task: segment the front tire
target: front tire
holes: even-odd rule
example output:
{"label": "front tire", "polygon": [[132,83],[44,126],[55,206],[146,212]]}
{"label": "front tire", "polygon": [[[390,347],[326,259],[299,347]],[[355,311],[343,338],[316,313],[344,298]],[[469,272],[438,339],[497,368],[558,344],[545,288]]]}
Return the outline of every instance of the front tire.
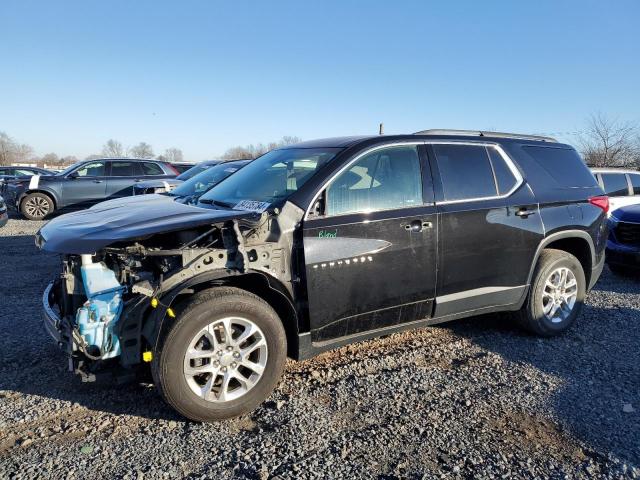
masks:
{"label": "front tire", "polygon": [[52,199],[48,195],[38,192],[34,192],[25,196],[21,203],[20,209],[23,216],[29,220],[42,220],[54,211],[54,204]]}
{"label": "front tire", "polygon": [[586,291],[586,282],[583,267],[576,257],[567,252],[553,249],[545,249],[540,255],[533,277],[529,294],[521,310],[516,314],[520,324],[528,330],[540,336],[549,337],[557,335],[567,330],[574,323],[582,308]]}
{"label": "front tire", "polygon": [[181,414],[192,420],[205,422],[231,418],[250,412],[268,397],[278,382],[285,364],[287,348],[285,331],[278,315],[266,302],[255,295],[237,288],[216,287],[199,293],[190,299],[169,329],[156,354],[152,366],[154,380],[165,401]]}

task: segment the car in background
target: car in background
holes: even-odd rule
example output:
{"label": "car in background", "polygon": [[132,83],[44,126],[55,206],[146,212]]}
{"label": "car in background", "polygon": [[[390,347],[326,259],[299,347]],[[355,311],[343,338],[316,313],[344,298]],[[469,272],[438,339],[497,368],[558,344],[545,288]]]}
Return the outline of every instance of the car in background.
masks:
{"label": "car in background", "polygon": [[200,197],[216,185],[252,161],[250,160],[238,160],[220,163],[201,172],[197,175],[185,181],[170,192],[166,194],[176,198],[176,200],[186,204],[195,205]]}
{"label": "car in background", "polygon": [[617,209],[629,205],[640,204],[640,171],[611,168],[591,168],[592,172],[600,185],[608,196],[610,204],[609,216]]}
{"label": "car in background", "polygon": [[4,226],[8,221],[8,213],[6,205],[3,199],[4,198],[0,196],[0,228]]}
{"label": "car in background", "polygon": [[613,273],[620,275],[640,275],[640,205],[629,205],[617,209],[609,218],[609,236],[607,241],[606,254],[606,262]]}
{"label": "car in background", "polygon": [[42,168],[36,167],[8,166],[0,166],[0,184],[4,183],[5,180],[8,180],[23,176],[42,175],[52,175],[56,173]]}
{"label": "car in background", "polygon": [[207,160],[191,166],[188,170],[184,171],[174,178],[169,180],[159,179],[145,181],[135,185],[133,194],[137,195],[168,192],[172,190],[183,182],[195,176],[209,168],[224,162],[224,160]]}
{"label": "car in background", "polygon": [[171,162],[171,165],[181,174],[192,168],[196,164],[192,163],[177,163]]}
{"label": "car in background", "polygon": [[73,165],[56,175],[35,175],[29,178],[23,177],[8,181],[4,191],[7,204],[10,208],[18,211],[28,220],[41,220],[56,210],[85,208],[93,204],[109,199],[133,195],[133,185],[148,179],[166,180],[174,178],[178,173],[169,163],[157,160],[118,158],[83,160]]}

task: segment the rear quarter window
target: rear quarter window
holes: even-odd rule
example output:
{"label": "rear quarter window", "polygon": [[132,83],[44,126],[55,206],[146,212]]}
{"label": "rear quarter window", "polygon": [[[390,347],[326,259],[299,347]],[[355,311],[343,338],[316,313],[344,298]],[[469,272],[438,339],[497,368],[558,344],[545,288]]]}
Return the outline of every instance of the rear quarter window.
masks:
{"label": "rear quarter window", "polygon": [[633,190],[633,195],[640,195],[640,174],[630,174],[629,177],[630,178]]}
{"label": "rear quarter window", "polygon": [[597,187],[598,183],[593,175],[577,152],[571,148],[525,145],[522,149],[535,160],[540,167],[546,171],[560,186],[567,187]]}

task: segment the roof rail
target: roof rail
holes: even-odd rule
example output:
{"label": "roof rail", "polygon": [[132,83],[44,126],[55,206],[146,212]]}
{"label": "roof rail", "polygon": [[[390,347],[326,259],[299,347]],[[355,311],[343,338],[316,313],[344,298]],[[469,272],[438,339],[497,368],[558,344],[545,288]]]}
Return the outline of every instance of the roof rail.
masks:
{"label": "roof rail", "polygon": [[413,133],[416,135],[440,135],[463,136],[474,136],[485,137],[508,138],[552,142],[557,143],[556,139],[551,137],[534,135],[518,134],[501,132],[466,130],[444,129],[429,129]]}

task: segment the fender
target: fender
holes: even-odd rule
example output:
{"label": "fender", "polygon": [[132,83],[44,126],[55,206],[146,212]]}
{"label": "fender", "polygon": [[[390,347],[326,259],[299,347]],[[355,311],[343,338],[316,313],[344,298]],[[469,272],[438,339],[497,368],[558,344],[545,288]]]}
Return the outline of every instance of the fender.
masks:
{"label": "fender", "polygon": [[[159,301],[157,308],[151,308],[150,301],[141,300],[132,306],[130,310],[125,307],[119,333],[121,336],[122,354],[121,360],[123,365],[127,366],[140,363],[141,342],[143,338],[155,351],[159,346],[168,309],[172,306],[179,295],[192,293],[196,290],[201,290],[224,282],[231,285],[237,284],[242,289],[241,283],[249,277],[253,277],[263,282],[263,286],[269,290],[280,299],[282,305],[286,305],[287,315],[280,314],[284,326],[288,337],[297,338],[298,334],[298,317],[294,302],[289,296],[285,287],[276,279],[263,272],[255,270],[249,270],[245,273],[233,270],[220,269],[203,273],[188,279],[156,297]],[[297,349],[297,344],[291,344],[292,348]]]}
{"label": "fender", "polygon": [[579,238],[587,241],[591,256],[591,264],[593,268],[597,264],[594,243],[593,245],[593,240],[589,233],[583,230],[575,230],[565,230],[551,234],[543,239],[538,246],[527,278],[527,285],[531,285],[531,280],[540,255],[544,248],[555,241],[570,238]]}
{"label": "fender", "polygon": [[57,209],[61,205],[59,196],[54,190],[47,187],[39,186],[34,189],[29,188],[20,194],[17,201],[17,205],[21,205],[23,200],[28,194],[35,193],[42,193],[48,195],[53,200],[54,204],[54,209]]}

